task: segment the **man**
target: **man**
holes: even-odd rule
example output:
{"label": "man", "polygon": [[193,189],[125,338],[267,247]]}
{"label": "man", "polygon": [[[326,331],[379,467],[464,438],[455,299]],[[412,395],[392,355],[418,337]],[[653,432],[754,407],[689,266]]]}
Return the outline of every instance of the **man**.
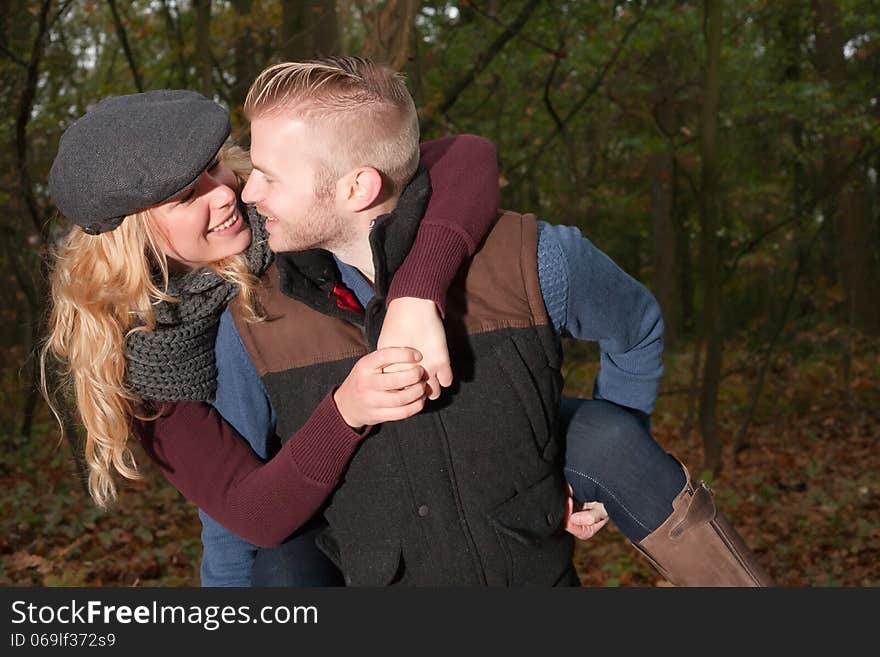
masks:
{"label": "man", "polygon": [[[557,419],[561,386],[558,334],[600,341],[602,367],[582,431],[590,442],[569,440],[565,471],[578,499],[603,501],[616,522],[674,583],[757,585],[767,581],[733,531],[716,512],[709,490],[690,483],[684,470],[653,443],[646,429],[662,368],[662,322],[653,297],[573,229],[538,223],[533,216],[504,213],[469,267],[452,287],[446,325],[458,381],[455,389],[409,420],[379,427],[359,451],[324,514],[330,526],[317,540],[351,584],[472,585],[575,584],[571,539],[562,532],[565,494]],[[423,178],[416,175],[418,126],[411,98],[397,74],[355,57],[269,67],[253,84],[244,109],[251,120],[253,172],[242,196],[265,215],[277,266],[269,273],[265,304],[275,323],[234,325],[258,373],[282,436],[303,421],[303,410],[315,406],[305,382],[317,389],[337,381],[350,360],[376,346],[389,282],[410,246],[429,190]],[[641,440],[633,454],[615,453],[597,478],[595,446],[610,427]],[[630,462],[638,463],[624,502],[604,480],[607,473],[620,485]],[[341,308],[331,297],[342,286],[361,302]],[[638,498],[646,480],[652,484],[648,500]]]}

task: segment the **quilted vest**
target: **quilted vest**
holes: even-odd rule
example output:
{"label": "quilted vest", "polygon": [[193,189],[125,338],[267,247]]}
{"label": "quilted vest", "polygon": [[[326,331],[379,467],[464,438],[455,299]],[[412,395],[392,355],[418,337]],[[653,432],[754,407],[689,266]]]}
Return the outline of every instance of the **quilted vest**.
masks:
{"label": "quilted vest", "polygon": [[[561,355],[543,302],[537,272],[537,224],[534,216],[503,212],[470,263],[459,274],[449,290],[445,323],[455,379],[454,385],[412,418],[375,427],[358,448],[339,486],[323,511],[329,526],[317,544],[342,571],[349,585],[473,586],[578,585],[572,564],[573,538],[562,530],[565,493],[561,461],[565,451],[555,426],[562,386]],[[404,222],[394,215],[384,215],[370,232],[376,270],[376,295],[363,314],[337,301],[332,291],[339,283],[338,270],[327,251],[279,254],[266,276],[262,302],[270,319],[260,323],[246,323],[232,305],[237,329],[266,387],[278,418],[277,435],[291,436],[331,388],[341,383],[359,358],[375,347],[384,317],[385,296],[392,277],[412,243],[418,222]]]}

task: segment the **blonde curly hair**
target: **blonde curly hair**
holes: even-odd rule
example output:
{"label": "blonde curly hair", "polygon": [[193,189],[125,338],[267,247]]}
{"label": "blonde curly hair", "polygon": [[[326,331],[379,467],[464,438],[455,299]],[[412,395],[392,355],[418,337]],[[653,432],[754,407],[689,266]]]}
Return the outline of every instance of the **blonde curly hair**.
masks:
{"label": "blonde curly hair", "polygon": [[[141,400],[125,383],[125,345],[127,334],[137,330],[153,330],[155,326],[154,304],[161,301],[173,303],[178,300],[166,294],[169,272],[168,260],[159,246],[149,209],[128,216],[115,230],[92,236],[75,226],[66,236],[54,254],[54,263],[50,276],[51,307],[46,336],[40,352],[41,389],[63,432],[60,410],[54,390],[49,390],[47,370],[50,358],[56,362],[61,379],[60,388],[74,397],[79,420],[86,433],[84,455],[88,470],[88,488],[96,504],[104,509],[117,498],[114,473],[129,479],[139,479],[138,468],[128,443],[131,418],[151,419],[138,414]],[[259,279],[249,272],[243,253],[213,263],[208,267],[239,288],[238,299],[250,321],[262,319],[255,299]],[[248,153],[229,142],[220,149],[219,158],[234,171],[241,187],[252,169]],[[158,268],[163,285],[157,285],[154,274]]]}

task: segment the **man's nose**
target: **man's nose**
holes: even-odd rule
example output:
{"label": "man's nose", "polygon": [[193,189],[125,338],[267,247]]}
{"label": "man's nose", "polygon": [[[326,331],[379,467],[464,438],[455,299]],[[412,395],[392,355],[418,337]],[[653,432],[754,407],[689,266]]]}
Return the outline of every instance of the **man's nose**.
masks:
{"label": "man's nose", "polygon": [[258,187],[256,181],[256,176],[251,175],[242,190],[241,197],[244,202],[250,204],[258,202]]}

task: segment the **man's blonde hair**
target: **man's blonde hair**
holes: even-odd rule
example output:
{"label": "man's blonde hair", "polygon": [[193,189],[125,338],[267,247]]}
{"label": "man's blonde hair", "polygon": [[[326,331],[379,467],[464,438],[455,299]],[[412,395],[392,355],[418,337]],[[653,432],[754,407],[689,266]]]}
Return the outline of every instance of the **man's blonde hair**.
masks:
{"label": "man's blonde hair", "polygon": [[392,194],[398,194],[415,173],[419,157],[419,127],[414,103],[401,74],[386,66],[358,57],[331,57],[304,62],[286,62],[267,67],[251,85],[244,106],[245,116],[252,121],[275,111],[307,122],[319,132],[320,146],[328,155],[326,164],[334,181],[357,166],[370,166],[380,171]]}

